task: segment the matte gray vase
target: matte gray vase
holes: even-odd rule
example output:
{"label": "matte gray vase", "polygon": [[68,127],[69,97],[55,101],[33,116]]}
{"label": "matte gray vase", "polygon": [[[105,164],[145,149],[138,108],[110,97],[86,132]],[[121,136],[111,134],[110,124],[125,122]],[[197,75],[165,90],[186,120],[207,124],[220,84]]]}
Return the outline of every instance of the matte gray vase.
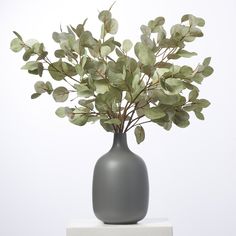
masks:
{"label": "matte gray vase", "polygon": [[113,145],[109,152],[102,156],[97,162],[95,166],[93,180],[93,209],[97,218],[107,224],[134,224],[143,219],[146,215],[148,207],[149,197],[149,185],[147,169],[144,161],[130,150],[127,144],[126,133],[115,133],[114,136]]}

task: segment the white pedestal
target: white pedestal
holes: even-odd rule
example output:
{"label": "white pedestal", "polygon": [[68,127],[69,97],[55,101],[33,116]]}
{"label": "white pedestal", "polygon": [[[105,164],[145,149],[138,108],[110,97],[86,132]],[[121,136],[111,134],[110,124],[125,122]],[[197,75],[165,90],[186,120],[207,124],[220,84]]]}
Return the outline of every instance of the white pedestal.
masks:
{"label": "white pedestal", "polygon": [[173,231],[172,226],[167,219],[163,219],[145,219],[137,224],[135,225],[110,225],[104,224],[97,220],[74,220],[70,222],[67,227],[66,232],[66,236],[173,236]]}

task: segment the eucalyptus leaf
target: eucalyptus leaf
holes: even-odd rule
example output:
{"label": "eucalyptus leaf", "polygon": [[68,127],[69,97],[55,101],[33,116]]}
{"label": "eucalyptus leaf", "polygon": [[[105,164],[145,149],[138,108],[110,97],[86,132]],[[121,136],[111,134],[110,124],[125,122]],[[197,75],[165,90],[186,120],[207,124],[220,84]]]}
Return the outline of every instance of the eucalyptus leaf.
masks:
{"label": "eucalyptus leaf", "polygon": [[145,137],[145,132],[142,126],[140,124],[138,127],[137,125],[134,131],[136,139],[136,142],[139,144],[144,141]]}
{"label": "eucalyptus leaf", "polygon": [[189,52],[185,50],[180,50],[177,52],[177,56],[178,55],[182,57],[189,58],[193,56],[196,56],[198,54],[194,52]]}
{"label": "eucalyptus leaf", "polygon": [[155,61],[155,59],[156,59],[154,54],[151,49],[144,44],[142,43],[137,43],[134,48],[135,49],[135,53],[138,58],[142,64],[143,63],[145,65],[154,65]]}
{"label": "eucalyptus leaf", "polygon": [[205,66],[209,66],[209,65],[211,61],[211,57],[208,57],[204,59],[203,64]]}
{"label": "eucalyptus leaf", "polygon": [[101,57],[105,57],[109,55],[111,51],[111,48],[110,47],[105,45],[106,46],[102,46],[101,49]]}
{"label": "eucalyptus leaf", "polygon": [[22,51],[20,50],[24,47],[21,40],[22,39],[16,38],[12,40],[10,44],[10,47],[13,52],[17,52]]}
{"label": "eucalyptus leaf", "polygon": [[203,71],[202,74],[206,77],[210,76],[214,71],[212,67],[210,66],[206,66]]}
{"label": "eucalyptus leaf", "polygon": [[64,102],[68,99],[69,93],[68,89],[64,87],[60,86],[62,87],[59,87],[54,90],[52,95],[55,101],[58,102]]}
{"label": "eucalyptus leaf", "polygon": [[163,112],[163,110],[158,107],[153,107],[151,108],[146,108],[144,111],[145,116],[150,119],[153,120],[161,118],[165,116],[166,114],[167,113]]}
{"label": "eucalyptus leaf", "polygon": [[43,81],[40,81],[36,82],[34,86],[36,93],[40,93],[41,94],[47,91],[47,87],[45,83]]}
{"label": "eucalyptus leaf", "polygon": [[127,39],[123,41],[122,48],[125,53],[126,53],[131,50],[131,49],[133,45],[133,43],[128,39]]}
{"label": "eucalyptus leaf", "polygon": [[204,120],[205,118],[203,114],[204,113],[200,113],[202,112],[196,110],[195,112],[194,110],[194,112],[196,116],[199,120]]}
{"label": "eucalyptus leaf", "polygon": [[190,102],[194,102],[197,98],[199,94],[198,90],[194,89],[189,93],[189,99],[188,99]]}
{"label": "eucalyptus leaf", "polygon": [[82,126],[86,124],[88,120],[88,116],[86,114],[80,115],[82,114],[75,114],[73,118],[70,119],[70,122],[73,124],[80,126]]}
{"label": "eucalyptus leaf", "polygon": [[49,73],[53,79],[59,81],[64,79],[65,77],[64,72],[63,74],[62,64],[59,60],[58,62],[51,63],[48,67],[48,71]]}
{"label": "eucalyptus leaf", "polygon": [[66,116],[65,107],[61,107],[57,108],[57,110],[55,112],[55,113],[58,117],[63,118]]}
{"label": "eucalyptus leaf", "polygon": [[118,30],[118,21],[115,19],[111,19],[105,23],[105,28],[106,32],[110,33],[111,34],[116,34]]}
{"label": "eucalyptus leaf", "polygon": [[104,10],[100,12],[98,16],[99,20],[103,22],[109,21],[110,20],[112,16],[110,11]]}
{"label": "eucalyptus leaf", "polygon": [[32,71],[38,69],[38,66],[39,62],[35,61],[31,61],[27,62],[23,67],[22,65],[21,69]]}
{"label": "eucalyptus leaf", "polygon": [[42,94],[40,93],[34,93],[31,95],[31,99],[36,99],[37,98]]}

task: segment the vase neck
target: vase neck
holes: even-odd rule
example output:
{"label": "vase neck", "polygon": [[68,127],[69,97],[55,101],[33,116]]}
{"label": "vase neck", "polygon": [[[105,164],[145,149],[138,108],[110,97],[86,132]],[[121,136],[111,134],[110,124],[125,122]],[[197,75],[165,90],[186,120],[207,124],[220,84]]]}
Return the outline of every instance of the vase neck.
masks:
{"label": "vase neck", "polygon": [[127,142],[127,138],[126,133],[114,133],[114,135],[112,149],[129,149],[128,146]]}

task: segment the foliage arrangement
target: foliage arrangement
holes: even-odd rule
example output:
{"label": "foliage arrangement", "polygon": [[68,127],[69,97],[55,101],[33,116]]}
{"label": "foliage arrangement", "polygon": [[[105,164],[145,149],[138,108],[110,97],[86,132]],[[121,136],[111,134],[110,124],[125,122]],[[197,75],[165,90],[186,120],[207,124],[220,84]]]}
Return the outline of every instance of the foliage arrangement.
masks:
{"label": "foliage arrangement", "polygon": [[11,51],[18,52],[24,49],[23,60],[27,62],[22,68],[32,74],[41,77],[47,72],[59,87],[54,88],[50,81],[37,81],[34,86],[35,91],[31,96],[32,100],[46,93],[51,95],[56,102],[65,103],[70,96],[72,107],[65,106],[57,108],[56,113],[61,118],[68,117],[69,121],[75,125],[82,126],[89,122],[99,121],[102,127],[109,132],[121,133],[126,132],[135,127],[134,131],[138,144],[144,140],[145,134],[142,124],[152,122],[161,126],[166,130],[170,130],[173,123],[182,128],[189,126],[189,112],[194,112],[198,119],[203,120],[204,116],[202,110],[210,105],[210,101],[198,98],[200,92],[196,84],[201,84],[204,78],[209,76],[213,73],[213,69],[210,65],[210,56],[195,68],[185,65],[178,65],[174,63],[180,58],[189,58],[198,54],[184,49],[187,44],[204,35],[200,29],[205,23],[204,19],[188,14],[183,16],[180,23],[171,27],[169,37],[163,26],[165,22],[164,17],[158,17],[141,26],[141,40],[134,45],[128,38],[121,43],[113,37],[118,31],[118,21],[112,17],[111,9],[99,12],[98,18],[101,22],[101,34],[99,39],[95,38],[90,31],[85,29],[86,20],[75,27],[67,25],[67,31],[53,32],[52,37],[59,47],[54,53],[56,59],[52,61],[48,58],[48,54],[43,43],[33,40],[24,41],[18,33],[14,31],[16,37],[11,42]]}

